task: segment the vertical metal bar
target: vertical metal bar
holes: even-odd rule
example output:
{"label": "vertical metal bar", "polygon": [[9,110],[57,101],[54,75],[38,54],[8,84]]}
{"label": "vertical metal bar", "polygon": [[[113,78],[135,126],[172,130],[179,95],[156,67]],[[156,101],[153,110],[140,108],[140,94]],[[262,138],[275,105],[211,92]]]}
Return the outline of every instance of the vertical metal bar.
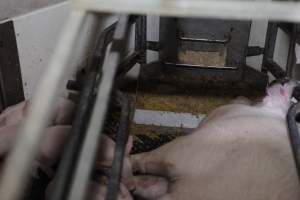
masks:
{"label": "vertical metal bar", "polygon": [[106,200],[116,200],[118,196],[120,180],[121,178],[121,173],[123,166],[123,161],[125,153],[126,144],[128,140],[128,126],[129,104],[127,96],[118,91],[117,92],[117,97],[118,103],[121,107],[121,112],[120,123],[118,131],[116,137],[116,141],[114,157],[112,165],[112,168],[110,172],[107,190]]}
{"label": "vertical metal bar", "polygon": [[80,153],[81,145],[85,135],[85,133],[90,115],[91,108],[93,107],[94,87],[95,89],[97,73],[96,72],[92,72],[86,75],[83,88],[81,92],[80,100],[77,109],[77,113],[73,122],[73,125],[71,130],[70,139],[67,144],[58,169],[57,174],[57,179],[54,185],[54,189],[50,199],[53,200],[64,200],[67,196],[70,189],[70,185],[78,158],[78,154]]}
{"label": "vertical metal bar", "polygon": [[6,163],[1,181],[0,188],[1,200],[17,200],[21,197],[29,172],[32,163],[37,153],[42,133],[47,124],[47,123],[50,118],[51,108],[54,102],[55,95],[64,74],[66,70],[68,61],[72,50],[75,46],[73,44],[84,20],[85,15],[85,11],[73,11],[70,16],[64,29],[64,31],[58,43],[57,49],[46,72],[45,72],[41,82],[38,87],[34,97],[32,106],[29,111],[28,116],[17,140],[16,145]]}
{"label": "vertical metal bar", "polygon": [[80,93],[80,99],[78,105],[76,115],[73,124],[69,141],[66,145],[64,153],[61,160],[57,174],[56,184],[54,185],[54,189],[50,199],[53,200],[62,200],[66,199],[69,192],[75,169],[79,156],[80,150],[81,150],[90,117],[91,112],[94,105],[95,96],[94,94],[94,90],[96,86],[97,78],[98,74],[101,69],[105,55],[105,52],[109,43],[112,41],[113,35],[116,25],[115,23],[108,27],[102,32],[97,36],[97,43],[92,56],[90,63],[88,67],[89,72],[84,79],[84,84]]}
{"label": "vertical metal bar", "polygon": [[287,114],[287,121],[288,133],[292,150],[295,163],[299,181],[300,179],[300,139],[297,125],[296,120],[296,116],[298,108],[299,110],[299,105],[300,103],[296,103],[298,104],[293,104],[290,108]]}
{"label": "vertical metal bar", "polygon": [[290,35],[290,41],[288,53],[288,56],[286,68],[286,76],[288,77],[292,77],[293,73],[293,70],[296,64],[296,59],[295,48],[297,37],[297,25],[293,23]]}
{"label": "vertical metal bar", "polygon": [[139,62],[141,64],[145,64],[146,62],[146,58],[147,40],[147,20],[146,16],[139,16],[137,19],[136,23],[135,38],[135,51],[140,53],[140,57]]}
{"label": "vertical metal bar", "polygon": [[75,173],[75,175],[70,194],[68,198],[70,200],[82,200],[85,196],[86,191],[88,184],[92,168],[93,167],[97,151],[101,136],[101,132],[105,118],[106,113],[115,76],[121,57],[121,53],[125,44],[129,34],[128,23],[128,16],[123,16],[125,17],[121,17],[117,25],[114,37],[114,41],[110,49],[109,54],[104,61],[104,65],[102,77],[99,86],[94,108],[87,132],[87,133],[79,160],[79,163]]}
{"label": "vertical metal bar", "polygon": [[261,71],[265,73],[269,72],[268,71],[268,67],[267,63],[269,60],[273,60],[274,53],[276,40],[277,34],[277,28],[278,30],[277,24],[273,22],[269,22],[268,25],[266,36],[264,52],[263,60],[262,64],[262,68]]}

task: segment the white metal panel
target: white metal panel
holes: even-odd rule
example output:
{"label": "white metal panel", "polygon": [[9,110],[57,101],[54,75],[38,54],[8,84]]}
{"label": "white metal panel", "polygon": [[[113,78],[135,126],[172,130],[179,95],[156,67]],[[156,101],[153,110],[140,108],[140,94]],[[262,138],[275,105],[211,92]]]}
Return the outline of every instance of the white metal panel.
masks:
{"label": "white metal panel", "polygon": [[52,5],[66,0],[1,0],[0,3],[0,20],[7,19],[21,15],[28,13],[46,6]]}
{"label": "white metal panel", "polygon": [[134,123],[142,125],[152,125],[168,127],[187,128],[197,128],[205,116],[204,114],[192,115],[194,114],[188,113],[179,113],[167,111],[156,111],[152,110],[136,109],[134,114],[134,118],[133,119]]}
{"label": "white metal panel", "polygon": [[18,49],[20,63],[23,82],[24,93],[26,99],[30,98],[33,94],[42,74],[47,67],[62,29],[65,23],[65,20],[70,13],[70,8],[68,3],[64,3],[55,6],[25,15],[19,17],[14,19],[14,26],[15,30]]}

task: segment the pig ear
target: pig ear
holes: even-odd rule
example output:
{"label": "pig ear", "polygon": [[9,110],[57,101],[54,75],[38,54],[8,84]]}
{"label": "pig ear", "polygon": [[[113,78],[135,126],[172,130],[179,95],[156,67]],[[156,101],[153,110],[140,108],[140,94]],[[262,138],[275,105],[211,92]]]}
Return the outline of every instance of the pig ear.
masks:
{"label": "pig ear", "polygon": [[133,139],[132,135],[129,135],[128,140],[126,145],[125,154],[128,155],[129,155],[133,145]]}
{"label": "pig ear", "polygon": [[283,85],[281,84],[277,84],[273,85],[267,89],[267,92],[268,96],[279,97],[286,99],[290,99],[292,95],[294,87],[296,86],[296,81],[291,80]]}
{"label": "pig ear", "polygon": [[283,85],[279,84],[276,84],[272,86],[267,89],[267,94],[270,96],[277,96],[281,97],[279,96],[287,97],[289,95],[287,90]]}

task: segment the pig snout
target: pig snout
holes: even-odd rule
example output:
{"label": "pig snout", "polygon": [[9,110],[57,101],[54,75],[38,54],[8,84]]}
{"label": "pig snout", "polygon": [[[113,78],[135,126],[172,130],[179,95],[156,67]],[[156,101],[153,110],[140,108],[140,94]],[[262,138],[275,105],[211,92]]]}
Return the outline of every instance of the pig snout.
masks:
{"label": "pig snout", "polygon": [[278,81],[273,83],[268,87],[266,91],[267,95],[265,97],[262,102],[262,106],[266,109],[273,110],[273,113],[277,113],[284,117],[285,117],[286,114],[290,106],[291,102],[292,95],[295,87],[297,86],[297,82],[294,80],[285,80],[283,81]]}
{"label": "pig snout", "polygon": [[[52,171],[51,168],[58,160],[63,150],[64,145],[66,141],[67,136],[70,132],[71,126],[66,124],[71,124],[72,117],[74,108],[74,104],[70,101],[66,99],[60,98],[56,103],[56,107],[54,111],[53,119],[49,127],[44,130],[44,135],[40,145],[40,150],[38,156],[33,164],[33,175],[36,168],[39,167],[49,174],[48,172]],[[25,101],[15,105],[7,108],[1,113],[0,118],[0,158],[4,159],[14,146],[16,140],[18,136],[21,125],[26,116],[26,114],[28,111],[29,101]]]}

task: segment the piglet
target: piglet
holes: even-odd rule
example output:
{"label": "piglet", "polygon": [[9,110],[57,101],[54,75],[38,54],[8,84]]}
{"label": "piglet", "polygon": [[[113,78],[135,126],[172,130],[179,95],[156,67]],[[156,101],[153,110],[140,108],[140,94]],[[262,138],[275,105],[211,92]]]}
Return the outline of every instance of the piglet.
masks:
{"label": "piglet", "polygon": [[[129,154],[132,147],[132,135],[128,139],[125,150],[125,157],[123,161],[123,165],[122,174],[119,193],[118,200],[131,200],[132,198],[128,190],[134,189],[135,185],[134,179],[132,173],[131,164],[129,158]],[[94,170],[106,170],[110,168],[112,164],[114,154],[115,142],[106,135],[102,135],[101,141],[99,147]],[[107,177],[101,176],[95,181],[90,181],[90,185],[88,189],[86,199],[96,200],[105,199],[106,193],[107,181]],[[53,186],[55,183],[55,177],[47,188],[46,195],[46,199],[49,199],[53,190]]]}
{"label": "piglet", "polygon": [[[54,108],[54,114],[50,121],[49,126],[45,129],[44,136],[41,142],[40,146],[40,150],[37,158],[33,164],[33,168],[32,173],[34,175],[36,171],[37,167],[39,167],[45,171],[49,175],[53,174],[52,173],[51,167],[58,162],[64,147],[66,140],[71,128],[72,117],[74,112],[75,104],[69,100],[62,98],[57,98]],[[2,160],[1,165],[2,166],[7,154],[9,153],[14,146],[16,139],[18,136],[20,128],[23,122],[26,117],[30,103],[29,101],[25,101],[16,105],[6,108],[0,115],[0,159]]]}

